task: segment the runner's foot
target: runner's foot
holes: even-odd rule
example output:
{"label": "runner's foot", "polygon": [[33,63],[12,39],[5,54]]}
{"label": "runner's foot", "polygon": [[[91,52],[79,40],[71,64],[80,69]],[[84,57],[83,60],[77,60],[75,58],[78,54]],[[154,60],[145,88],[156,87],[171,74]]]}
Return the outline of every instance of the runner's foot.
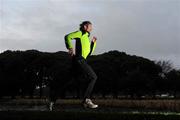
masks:
{"label": "runner's foot", "polygon": [[54,110],[54,102],[50,102],[49,106],[49,110],[52,111]]}
{"label": "runner's foot", "polygon": [[98,107],[99,106],[95,104],[90,100],[92,99],[85,99],[84,103],[83,101],[83,106],[86,108],[92,108],[93,109]]}

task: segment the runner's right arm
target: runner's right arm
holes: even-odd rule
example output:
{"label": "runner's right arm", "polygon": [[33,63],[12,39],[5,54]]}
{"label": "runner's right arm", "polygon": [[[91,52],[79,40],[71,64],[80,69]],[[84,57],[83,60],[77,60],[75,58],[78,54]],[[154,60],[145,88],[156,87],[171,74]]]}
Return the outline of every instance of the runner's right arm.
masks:
{"label": "runner's right arm", "polygon": [[65,36],[65,44],[67,49],[73,48],[72,44],[72,40],[76,38],[80,38],[82,33],[80,32],[82,31],[77,31],[70,33],[66,35]]}
{"label": "runner's right arm", "polygon": [[80,31],[77,31],[70,33],[66,35],[65,36],[65,43],[66,47],[69,51],[68,52],[72,57],[74,54],[72,43],[72,40],[76,38],[80,38],[80,37],[82,33]]}

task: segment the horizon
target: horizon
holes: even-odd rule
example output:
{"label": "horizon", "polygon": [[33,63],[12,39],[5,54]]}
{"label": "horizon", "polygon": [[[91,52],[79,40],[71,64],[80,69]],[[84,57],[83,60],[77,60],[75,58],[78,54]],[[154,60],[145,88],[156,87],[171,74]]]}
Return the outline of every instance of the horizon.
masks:
{"label": "horizon", "polygon": [[[141,57],[145,59],[147,59],[154,62],[156,65],[156,62],[161,61],[165,61],[171,64],[171,67],[176,70],[180,70],[180,68],[175,67],[172,61],[170,60],[162,60],[164,59],[160,60],[152,60],[143,56],[139,56],[134,54],[129,54],[123,51],[115,50],[108,50],[110,51],[106,51],[102,53],[96,54],[97,55],[101,55],[109,52],[113,52],[116,51],[120,53],[125,53],[126,55],[133,56]],[[68,55],[68,52],[66,51],[53,51],[55,52],[42,51],[35,49],[30,49],[26,50],[6,50],[2,52],[0,52],[0,54],[1,54],[7,51],[17,52],[18,51],[22,52],[31,51],[31,50],[34,51],[32,50],[44,53],[53,53],[62,52],[66,52]]]}

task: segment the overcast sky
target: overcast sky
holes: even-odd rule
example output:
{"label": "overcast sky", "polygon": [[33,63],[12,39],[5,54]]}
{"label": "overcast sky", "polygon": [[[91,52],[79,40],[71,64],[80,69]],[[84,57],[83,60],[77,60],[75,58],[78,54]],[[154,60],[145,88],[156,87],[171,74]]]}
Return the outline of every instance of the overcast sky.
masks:
{"label": "overcast sky", "polygon": [[40,51],[52,52],[63,51],[67,51],[64,42],[64,35],[79,29],[79,25],[82,21],[87,20],[91,21],[93,24],[93,30],[91,37],[94,35],[98,38],[97,42],[97,46],[94,54],[100,54],[112,50],[119,50],[131,55],[143,56],[152,60],[170,60],[173,62],[174,66],[180,68],[180,0],[0,0],[0,52],[7,50],[21,50],[36,49]]}

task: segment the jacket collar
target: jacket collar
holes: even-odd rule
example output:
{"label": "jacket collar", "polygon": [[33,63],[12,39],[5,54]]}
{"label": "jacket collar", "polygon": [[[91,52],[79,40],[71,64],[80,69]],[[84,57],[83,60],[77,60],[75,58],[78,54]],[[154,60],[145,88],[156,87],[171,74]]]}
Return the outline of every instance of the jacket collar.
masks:
{"label": "jacket collar", "polygon": [[82,30],[81,29],[82,35],[83,35],[87,33],[88,33],[88,38],[90,36],[90,32]]}

